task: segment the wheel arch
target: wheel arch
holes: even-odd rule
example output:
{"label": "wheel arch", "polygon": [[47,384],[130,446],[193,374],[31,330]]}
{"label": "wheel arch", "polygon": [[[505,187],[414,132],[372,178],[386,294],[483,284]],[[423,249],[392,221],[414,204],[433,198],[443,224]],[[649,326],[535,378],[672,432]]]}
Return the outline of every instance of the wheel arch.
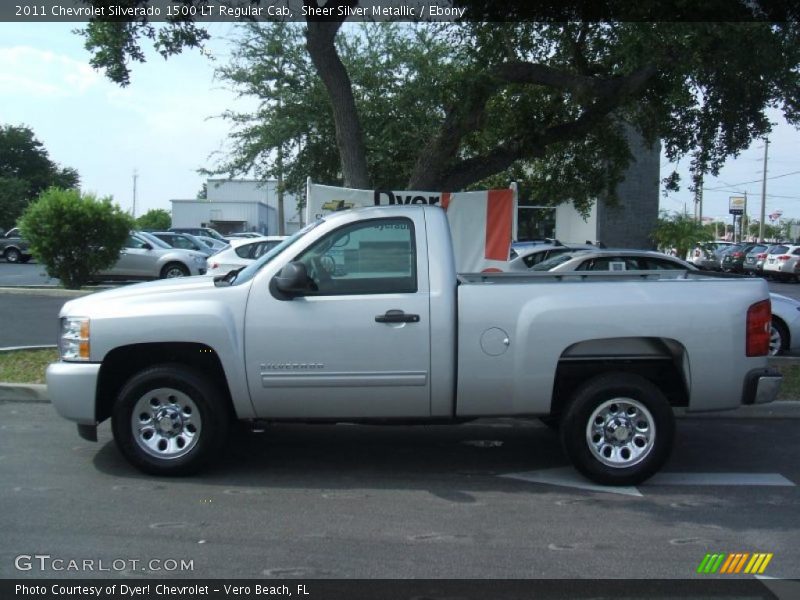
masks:
{"label": "wheel arch", "polygon": [[226,375],[217,352],[209,346],[201,343],[181,342],[161,343],[130,344],[115,348],[107,353],[101,366],[97,387],[96,419],[99,423],[111,416],[113,405],[119,393],[127,381],[135,374],[147,368],[166,363],[176,363],[195,368],[211,379],[218,387],[223,395],[223,400],[232,415],[236,413]]}
{"label": "wheel arch", "polygon": [[689,403],[689,392],[691,379],[686,349],[679,341],[668,338],[644,337],[621,337],[580,341],[566,348],[559,358],[557,366],[551,403],[551,414],[556,415],[562,414],[575,390],[588,380],[608,372],[631,373],[642,376],[661,390],[672,407],[686,407]]}

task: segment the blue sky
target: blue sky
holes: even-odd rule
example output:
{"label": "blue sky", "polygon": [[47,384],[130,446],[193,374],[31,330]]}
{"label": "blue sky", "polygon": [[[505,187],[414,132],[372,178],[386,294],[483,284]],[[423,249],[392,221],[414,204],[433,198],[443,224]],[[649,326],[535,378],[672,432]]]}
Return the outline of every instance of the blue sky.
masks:
{"label": "blue sky", "polygon": [[[133,171],[137,171],[137,215],[153,208],[170,208],[169,199],[194,197],[205,179],[196,170],[213,164],[212,154],[224,149],[230,126],[214,116],[226,109],[245,109],[253,104],[252,100],[240,99],[214,79],[214,65],[227,61],[228,49],[225,38],[231,35],[233,24],[211,23],[212,42],[207,46],[216,63],[194,50],[165,60],[148,49],[148,63],[133,65],[132,83],[126,88],[118,87],[88,65],[89,54],[83,47],[83,38],[73,33],[74,23],[0,23],[0,123],[29,125],[57,163],[78,169],[84,190],[103,196],[111,195],[120,206],[129,211],[133,196]],[[800,132],[785,123],[777,112],[771,114],[776,127],[770,141],[767,197],[767,214],[781,209],[784,217],[800,218]],[[709,178],[705,182],[704,216],[727,217],[729,196],[748,191],[750,215],[758,216],[761,194],[763,142],[757,141],[737,159],[730,159],[717,179]],[[660,200],[663,210],[693,210],[686,159],[678,167],[683,179],[683,190]],[[673,169],[664,158],[661,162],[663,178]]]}

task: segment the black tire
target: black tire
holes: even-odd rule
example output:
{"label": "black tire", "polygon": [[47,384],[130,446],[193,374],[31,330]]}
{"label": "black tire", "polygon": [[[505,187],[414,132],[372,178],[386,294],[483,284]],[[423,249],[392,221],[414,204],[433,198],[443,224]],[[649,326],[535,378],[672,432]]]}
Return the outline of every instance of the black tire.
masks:
{"label": "black tire", "polygon": [[6,249],[4,255],[5,258],[8,263],[19,263],[22,257],[21,252],[16,248],[11,247]]}
{"label": "black tire", "polygon": [[190,275],[190,271],[185,265],[181,263],[173,262],[174,263],[169,263],[162,268],[160,275],[161,278],[185,277]]}
{"label": "black tire", "polygon": [[[784,353],[788,350],[790,342],[790,335],[785,323],[778,318],[772,318],[771,327],[770,356],[777,356]],[[774,344],[775,336],[777,336],[777,345]]]}
{"label": "black tire", "polygon": [[[591,379],[577,389],[561,421],[560,433],[563,446],[574,467],[586,477],[603,485],[636,485],[646,480],[659,470],[668,459],[673,444],[675,425],[672,409],[662,392],[650,381],[638,375],[626,373],[609,373]],[[595,425],[595,431],[590,441],[590,426],[598,418],[604,426]],[[626,440],[616,439],[615,435],[626,435]],[[629,407],[634,407],[634,413],[628,414]],[[619,432],[610,433],[613,428]],[[647,428],[639,428],[644,423]]]}
{"label": "black tire", "polygon": [[[209,461],[219,454],[227,439],[231,417],[225,396],[217,386],[200,372],[180,364],[163,364],[143,370],[128,380],[117,397],[112,413],[112,431],[118,448],[129,462],[142,471],[155,475],[187,475],[195,473],[207,465]],[[176,420],[181,422],[179,428],[175,426]]]}

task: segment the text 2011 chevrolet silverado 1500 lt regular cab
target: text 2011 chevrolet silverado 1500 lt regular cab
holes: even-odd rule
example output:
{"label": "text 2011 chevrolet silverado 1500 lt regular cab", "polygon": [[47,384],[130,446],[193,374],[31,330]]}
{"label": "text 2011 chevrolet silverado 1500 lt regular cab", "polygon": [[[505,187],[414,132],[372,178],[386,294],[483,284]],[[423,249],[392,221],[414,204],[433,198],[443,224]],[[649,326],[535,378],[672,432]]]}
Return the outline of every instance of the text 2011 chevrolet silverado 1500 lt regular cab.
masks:
{"label": "text 2011 chevrolet silverado 1500 lt regular cab", "polygon": [[81,436],[96,440],[96,425],[110,416],[116,444],[131,463],[152,474],[180,474],[195,471],[218,452],[235,421],[459,422],[485,416],[546,416],[559,427],[565,452],[582,474],[605,484],[632,484],[646,479],[665,463],[674,437],[673,407],[712,411],[774,400],[781,376],[767,368],[771,310],[764,281],[695,277],[647,279],[640,276],[456,275],[446,215],[439,207],[374,207],[341,212],[308,226],[245,269],[220,278],[196,277],[136,285],[72,300],[61,310],[61,361],[48,366],[46,383],[59,414],[78,423]]}

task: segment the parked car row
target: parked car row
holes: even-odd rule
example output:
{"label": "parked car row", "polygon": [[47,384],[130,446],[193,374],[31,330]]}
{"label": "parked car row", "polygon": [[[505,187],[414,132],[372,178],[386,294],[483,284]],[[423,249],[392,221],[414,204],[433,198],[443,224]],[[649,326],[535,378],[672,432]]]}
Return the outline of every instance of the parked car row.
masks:
{"label": "parked car row", "polygon": [[797,281],[800,277],[800,246],[789,244],[770,244],[750,242],[736,244],[725,242],[715,242],[699,245],[690,252],[687,260],[700,269],[764,276],[784,281]]}
{"label": "parked car row", "polygon": [[0,255],[9,263],[26,263],[32,259],[27,242],[20,237],[19,229],[15,227],[6,232],[0,239]]}

